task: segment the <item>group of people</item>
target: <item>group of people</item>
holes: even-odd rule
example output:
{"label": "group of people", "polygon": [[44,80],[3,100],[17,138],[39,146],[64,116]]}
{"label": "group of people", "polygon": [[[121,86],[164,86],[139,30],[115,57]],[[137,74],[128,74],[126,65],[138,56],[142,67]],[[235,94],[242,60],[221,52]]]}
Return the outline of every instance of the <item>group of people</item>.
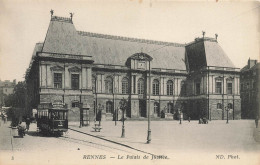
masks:
{"label": "group of people", "polygon": [[27,130],[28,133],[30,125],[31,121],[31,120],[28,116],[27,118],[26,116],[25,121],[20,121],[18,125],[18,130],[19,128],[22,129]]}

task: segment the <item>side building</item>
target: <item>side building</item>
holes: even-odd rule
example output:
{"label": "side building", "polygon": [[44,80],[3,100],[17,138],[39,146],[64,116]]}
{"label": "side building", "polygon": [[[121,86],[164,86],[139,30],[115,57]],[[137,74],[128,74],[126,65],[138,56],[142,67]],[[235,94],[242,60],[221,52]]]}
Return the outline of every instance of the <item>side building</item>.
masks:
{"label": "side building", "polygon": [[[147,118],[148,107],[150,107],[150,112],[152,118],[177,118],[179,112],[183,112],[185,116],[195,120],[201,117],[206,117],[209,119],[226,119],[228,109],[229,119],[241,119],[240,96],[239,81],[240,77],[238,68],[236,68],[218,44],[217,39],[205,37],[195,39],[195,41],[188,44],[183,44],[123,37],[86,32],[76,30],[71,18],[52,16],[46,37],[43,43],[37,43],[33,53],[31,62],[26,74],[27,92],[27,110],[38,109],[46,109],[48,105],[56,100],[60,100],[68,105],[69,111],[69,120],[79,121],[80,117],[80,105],[86,105],[90,108],[89,113],[91,120],[94,120],[98,111],[102,111],[102,120],[110,120],[117,119],[121,112],[119,106],[120,100],[124,98],[128,101],[128,109],[125,115],[130,118]],[[149,106],[149,89],[151,94]]]}
{"label": "side building", "polygon": [[260,63],[257,63],[257,60],[253,60],[249,59],[247,65],[241,69],[241,113],[243,119],[254,119],[257,117],[255,116],[260,116],[260,109],[259,105],[260,95],[260,83],[259,85],[260,77]]}
{"label": "side building", "polygon": [[13,80],[13,82],[9,81],[11,80],[7,80],[1,81],[0,79],[0,107],[5,106],[5,97],[11,94],[13,94],[15,85],[16,85],[16,80]]}

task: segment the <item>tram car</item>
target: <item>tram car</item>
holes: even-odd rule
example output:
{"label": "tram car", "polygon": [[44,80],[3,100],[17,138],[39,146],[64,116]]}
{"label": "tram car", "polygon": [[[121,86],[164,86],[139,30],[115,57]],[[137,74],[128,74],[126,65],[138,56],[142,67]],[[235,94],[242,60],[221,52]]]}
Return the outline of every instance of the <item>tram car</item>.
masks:
{"label": "tram car", "polygon": [[51,134],[60,136],[63,135],[64,132],[67,132],[68,128],[68,110],[67,108],[59,107],[51,107],[51,108],[43,110],[38,110],[37,119],[37,126],[39,130],[40,133],[47,134],[47,135]]}

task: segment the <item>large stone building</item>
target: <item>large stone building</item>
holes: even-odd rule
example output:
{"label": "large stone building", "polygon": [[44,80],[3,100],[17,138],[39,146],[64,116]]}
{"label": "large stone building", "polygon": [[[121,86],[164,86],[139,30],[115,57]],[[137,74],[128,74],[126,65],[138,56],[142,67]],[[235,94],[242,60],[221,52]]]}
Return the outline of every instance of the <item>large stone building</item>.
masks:
{"label": "large stone building", "polygon": [[241,69],[241,114],[242,118],[247,119],[255,119],[257,115],[260,116],[259,105],[260,95],[259,91],[260,87],[259,80],[260,82],[260,63],[257,63],[257,60],[250,60],[249,58],[247,65]]}
{"label": "large stone building", "polygon": [[[102,120],[112,120],[117,112],[120,100],[124,98],[128,100],[128,108],[125,116],[132,118],[147,118],[149,85],[151,90],[150,104],[151,110],[151,117],[156,118],[164,117],[172,119],[181,111],[192,119],[197,119],[200,117],[206,117],[210,119],[225,119],[227,115],[225,107],[229,107],[229,119],[241,119],[239,79],[239,69],[235,67],[219,45],[216,38],[209,38],[207,37],[197,38],[193,42],[186,44],[173,43],[115,36],[85,32],[76,30],[71,18],[67,18],[52,16],[44,43],[37,43],[33,53],[31,62],[26,74],[26,80],[28,92],[27,110],[31,111],[33,108],[42,109],[47,108],[47,105],[55,100],[60,100],[67,104],[69,108],[69,120],[79,120],[80,113],[79,107],[80,103],[90,106],[89,114],[93,120],[98,110],[102,109]],[[149,76],[152,80],[149,82]]]}

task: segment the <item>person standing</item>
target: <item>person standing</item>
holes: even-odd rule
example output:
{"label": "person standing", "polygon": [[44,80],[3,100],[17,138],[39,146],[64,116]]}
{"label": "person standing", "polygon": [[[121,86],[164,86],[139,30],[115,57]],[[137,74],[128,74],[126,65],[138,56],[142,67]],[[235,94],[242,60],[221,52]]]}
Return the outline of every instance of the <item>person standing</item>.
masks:
{"label": "person standing", "polygon": [[31,122],[29,117],[27,117],[26,120],[26,127],[27,133],[29,130],[30,122]]}
{"label": "person standing", "polygon": [[257,114],[255,121],[256,127],[257,129],[258,127],[258,122],[259,118]]}

